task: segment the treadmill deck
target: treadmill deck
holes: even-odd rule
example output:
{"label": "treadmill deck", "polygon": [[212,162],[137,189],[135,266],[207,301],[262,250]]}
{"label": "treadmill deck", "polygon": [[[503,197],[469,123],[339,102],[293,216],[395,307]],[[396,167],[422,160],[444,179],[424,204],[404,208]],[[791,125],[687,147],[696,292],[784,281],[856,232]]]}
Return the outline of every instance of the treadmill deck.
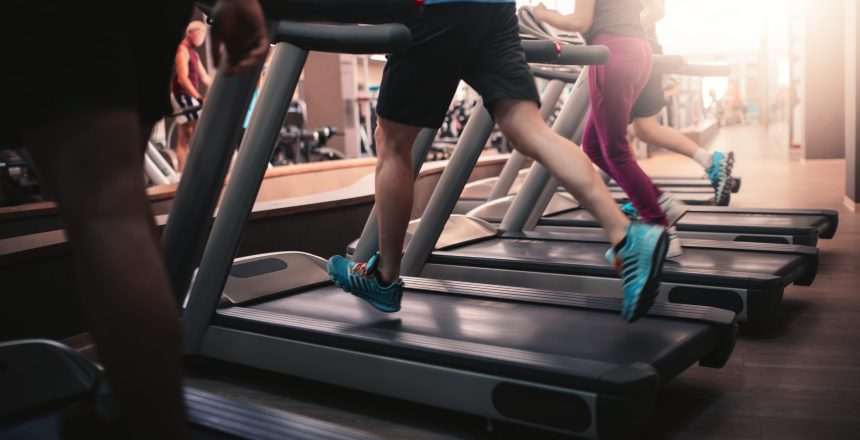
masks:
{"label": "treadmill deck", "polygon": [[[332,285],[328,285],[243,307],[230,307],[219,310],[215,323],[241,328],[243,323],[258,331],[265,326],[267,333],[350,349],[358,349],[383,355],[487,372],[517,378],[588,389],[610,388],[617,392],[627,387],[649,388],[654,377],[649,368],[642,368],[643,362],[655,367],[662,380],[668,380],[680,371],[677,366],[695,363],[717,344],[717,327],[733,326],[731,314],[719,315],[718,323],[649,315],[632,325],[625,324],[614,307],[598,310],[559,305],[520,302],[406,289],[401,311],[393,314],[378,312],[361,300]],[[611,379],[621,370],[627,371],[622,382]],[[715,310],[691,306],[694,314]],[[519,290],[500,286],[483,286],[483,289]],[[589,301],[619,302],[611,298],[593,299]]]}

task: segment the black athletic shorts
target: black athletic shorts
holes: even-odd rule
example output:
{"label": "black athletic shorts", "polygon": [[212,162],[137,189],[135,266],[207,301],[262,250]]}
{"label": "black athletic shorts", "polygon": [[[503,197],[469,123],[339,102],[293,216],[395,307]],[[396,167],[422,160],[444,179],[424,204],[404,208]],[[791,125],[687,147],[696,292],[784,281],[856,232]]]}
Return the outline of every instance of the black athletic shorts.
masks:
{"label": "black athletic shorts", "polygon": [[446,3],[426,6],[409,25],[414,40],[410,48],[390,55],[384,70],[378,101],[377,111],[380,117],[399,123],[421,127],[438,128],[443,120],[460,80],[464,80],[482,96],[485,106],[492,112],[492,102],[502,98],[539,101],[538,91],[521,47],[514,3]]}
{"label": "black athletic shorts", "polygon": [[[663,79],[662,75],[654,75],[646,84],[640,93],[631,110],[631,121],[635,118],[649,117],[657,114],[666,104],[663,86]],[[650,40],[652,48],[652,54],[662,54],[662,47],[653,40]]]}
{"label": "black athletic shorts", "polygon": [[169,87],[176,50],[192,13],[192,0],[148,0],[135,5],[106,1],[14,0],[6,4],[5,18],[15,20],[15,26],[0,30],[4,58],[3,77],[0,81],[0,94],[11,118],[3,117],[0,143],[11,146],[18,143],[22,127],[38,127],[40,122],[70,113],[95,109],[127,109],[137,111],[143,123],[153,123],[171,111]]}

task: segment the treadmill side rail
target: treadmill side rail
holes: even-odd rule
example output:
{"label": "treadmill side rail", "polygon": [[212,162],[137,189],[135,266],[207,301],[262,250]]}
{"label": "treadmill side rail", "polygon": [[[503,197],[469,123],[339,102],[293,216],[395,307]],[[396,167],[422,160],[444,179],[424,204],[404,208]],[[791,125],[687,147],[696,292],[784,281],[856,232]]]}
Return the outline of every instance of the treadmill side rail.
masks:
{"label": "treadmill side rail", "polygon": [[[260,335],[219,325],[214,325],[209,328],[203,341],[202,352],[213,358],[372,393],[412,401],[497,420],[503,420],[585,438],[598,439],[596,420],[628,418],[635,413],[650,415],[659,384],[655,379],[650,389],[628,397],[629,405],[602,407],[603,412],[598,412],[598,393],[509,379],[505,377],[411,361],[293,340],[281,337]],[[564,397],[568,405],[579,409],[573,414],[567,414],[566,420],[531,421],[505,415],[500,410],[505,404],[494,399],[494,391],[503,383],[521,386],[536,393],[547,392]],[[625,424],[625,435],[615,438],[629,438],[644,429],[645,424]]]}

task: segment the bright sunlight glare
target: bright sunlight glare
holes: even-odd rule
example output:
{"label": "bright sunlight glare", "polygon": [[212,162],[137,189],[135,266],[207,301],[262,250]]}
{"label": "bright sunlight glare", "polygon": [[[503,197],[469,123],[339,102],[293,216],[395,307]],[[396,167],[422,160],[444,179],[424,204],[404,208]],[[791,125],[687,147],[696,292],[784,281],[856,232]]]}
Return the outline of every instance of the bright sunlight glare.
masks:
{"label": "bright sunlight glare", "polygon": [[[784,26],[787,21],[787,13],[790,0],[665,0],[666,15],[657,25],[658,37],[666,52],[681,55],[709,55],[754,53],[759,52],[768,25]],[[571,13],[574,8],[575,0],[544,0],[544,4],[563,13]],[[536,5],[539,1],[529,0],[517,0],[518,6],[527,5]]]}

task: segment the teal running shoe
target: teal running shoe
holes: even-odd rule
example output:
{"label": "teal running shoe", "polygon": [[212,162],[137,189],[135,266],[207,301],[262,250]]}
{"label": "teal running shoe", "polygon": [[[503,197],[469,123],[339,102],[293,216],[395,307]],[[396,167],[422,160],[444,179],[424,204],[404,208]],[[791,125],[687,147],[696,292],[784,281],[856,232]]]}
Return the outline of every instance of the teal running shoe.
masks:
{"label": "teal running shoe", "polygon": [[607,260],[614,265],[621,275],[624,297],[622,311],[622,317],[625,322],[631,323],[642,317],[654,303],[659,289],[659,278],[667,254],[668,242],[666,230],[664,227],[642,223],[634,222],[627,227],[627,234],[619,249],[610,248],[606,253]]}
{"label": "teal running shoe", "polygon": [[379,260],[378,252],[367,262],[355,262],[338,255],[331,257],[328,261],[327,268],[331,279],[336,286],[364,300],[377,309],[383,312],[392,313],[400,310],[404,282],[400,279],[386,286],[382,285],[378,277],[377,265]]}
{"label": "teal running shoe", "polygon": [[734,161],[734,156],[733,152],[724,153],[719,151],[715,151],[712,156],[712,166],[705,170],[710,181],[715,191],[715,204],[719,206],[728,206],[730,199],[732,190],[734,186],[734,180],[732,176],[732,172]]}
{"label": "teal running shoe", "polygon": [[628,202],[621,205],[620,210],[631,220],[638,220],[639,216],[638,212],[631,202]]}

